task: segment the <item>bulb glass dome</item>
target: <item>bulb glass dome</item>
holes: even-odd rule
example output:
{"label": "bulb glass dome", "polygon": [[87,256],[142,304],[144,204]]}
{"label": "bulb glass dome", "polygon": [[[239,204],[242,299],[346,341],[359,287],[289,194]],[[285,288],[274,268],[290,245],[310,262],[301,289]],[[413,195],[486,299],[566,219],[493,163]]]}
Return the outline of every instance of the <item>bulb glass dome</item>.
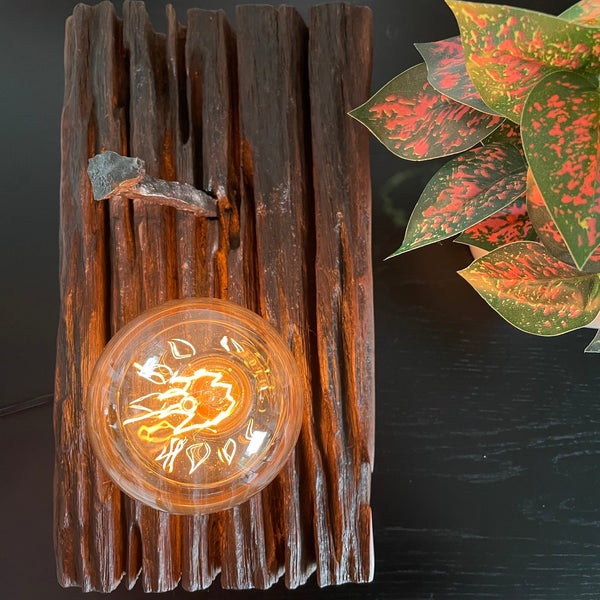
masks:
{"label": "bulb glass dome", "polygon": [[292,354],[277,332],[261,317],[231,302],[214,299],[190,299],[170,302],[142,314],[117,333],[102,353],[93,372],[88,391],[86,410],[89,435],[95,452],[105,470],[127,494],[155,508],[178,514],[208,513],[228,508],[242,502],[267,485],[282,468],[298,438],[302,415],[303,392],[301,378]]}

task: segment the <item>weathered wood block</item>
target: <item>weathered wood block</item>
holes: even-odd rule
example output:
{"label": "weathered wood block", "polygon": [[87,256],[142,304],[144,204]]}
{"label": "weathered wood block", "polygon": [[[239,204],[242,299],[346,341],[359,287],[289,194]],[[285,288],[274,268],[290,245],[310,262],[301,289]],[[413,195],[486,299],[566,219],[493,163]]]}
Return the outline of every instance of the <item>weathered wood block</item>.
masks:
{"label": "weathered wood block", "polygon": [[[61,316],[59,325],[55,404],[55,536],[58,577],[61,585],[108,592],[124,581],[130,589],[140,577],[145,591],[167,591],[181,584],[186,590],[206,589],[220,572],[223,588],[268,588],[283,575],[288,588],[300,586],[316,570],[319,585],[369,581],[373,574],[373,544],[369,494],[373,462],[374,402],[372,284],[370,244],[370,192],[367,132],[345,114],[366,100],[369,92],[371,61],[371,10],[340,3],[312,8],[309,25],[290,7],[238,6],[234,30],[221,11],[189,10],[185,27],[177,22],[173,8],[167,7],[167,36],[153,32],[142,2],[125,2],[122,21],[108,2],[92,7],[79,4],[67,22],[65,53],[66,84],[62,124],[62,162],[60,254]],[[171,515],[150,509],[122,494],[97,464],[86,438],[83,402],[91,370],[106,343],[117,330],[142,311],[172,298],[215,295],[245,305],[269,320],[287,340],[301,368],[307,390],[302,432],[295,451],[277,480],[249,501],[226,512],[194,517]],[[193,184],[218,196],[218,219],[209,219],[137,199],[116,198],[96,203],[86,172],[88,158],[106,149],[144,159],[149,175]]]}

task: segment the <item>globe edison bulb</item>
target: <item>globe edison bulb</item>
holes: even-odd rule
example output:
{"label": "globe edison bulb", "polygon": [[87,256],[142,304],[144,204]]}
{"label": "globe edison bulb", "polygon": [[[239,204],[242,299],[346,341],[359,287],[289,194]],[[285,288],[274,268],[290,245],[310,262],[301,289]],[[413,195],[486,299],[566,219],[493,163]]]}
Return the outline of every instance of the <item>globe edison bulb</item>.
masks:
{"label": "globe edison bulb", "polygon": [[214,299],[191,299],[166,303],[142,314],[118,332],[105,348],[93,371],[88,390],[86,412],[89,436],[95,453],[105,470],[125,493],[152,507],[175,514],[209,513],[239,504],[266,486],[282,468],[297,440],[301,426],[303,403],[303,385],[294,357],[279,335],[263,318],[231,302]]}

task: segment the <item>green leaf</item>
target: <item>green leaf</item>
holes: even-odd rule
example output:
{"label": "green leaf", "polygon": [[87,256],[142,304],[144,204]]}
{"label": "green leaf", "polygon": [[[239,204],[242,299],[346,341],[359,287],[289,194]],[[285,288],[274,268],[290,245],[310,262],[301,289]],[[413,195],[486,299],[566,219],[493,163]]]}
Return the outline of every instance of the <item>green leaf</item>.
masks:
{"label": "green leaf", "polygon": [[[539,189],[530,171],[529,170],[527,182],[527,210],[533,226],[540,240],[550,254],[559,260],[575,267],[573,259],[548,209],[545,204]],[[595,250],[581,270],[585,272],[596,273],[600,272],[600,248]]]}
{"label": "green leaf", "polygon": [[576,73],[561,71],[549,75],[537,84],[528,97],[523,114],[521,133],[525,152],[534,177],[547,207],[578,268],[582,268],[590,256],[600,244],[600,177],[598,160],[600,128],[600,95],[596,87],[585,77]]}
{"label": "green leaf", "polygon": [[442,95],[427,82],[427,66],[423,63],[402,73],[387,84],[363,105],[348,113],[362,123],[393,153],[408,160],[425,160],[459,153],[474,146],[493,131],[501,122],[501,117],[484,114]]}
{"label": "green leaf", "polygon": [[459,272],[500,315],[516,327],[528,333],[544,336],[555,336],[589,324],[600,313],[600,275],[582,273],[551,256],[539,242],[516,242],[497,249],[478,259],[465,269]]}
{"label": "green leaf", "polygon": [[595,336],[588,346],[585,348],[585,352],[588,353],[600,353],[600,330],[598,330]]}
{"label": "green leaf", "polygon": [[513,242],[527,240],[536,240],[537,236],[527,213],[525,196],[522,197],[481,222],[465,230],[455,241],[456,242],[478,247],[490,251]]}
{"label": "green leaf", "polygon": [[470,151],[450,161],[437,172],[427,185],[417,203],[409,221],[403,244],[392,256],[451,237],[485,219],[511,203],[526,191],[526,164],[520,151],[513,145],[490,144]]}
{"label": "green leaf", "polygon": [[465,104],[481,112],[494,115],[498,114],[484,103],[467,72],[462,44],[459,36],[444,40],[428,43],[419,43],[415,45],[427,65],[429,83],[442,94],[460,103]]}
{"label": "green leaf", "polygon": [[598,47],[600,43],[600,31],[595,29],[568,22],[561,18],[529,10],[505,6],[453,0],[446,0],[459,24],[468,72],[484,102],[499,113],[519,123],[523,105],[530,89],[548,73],[557,70],[591,70],[598,69],[600,62]]}
{"label": "green leaf", "polygon": [[587,26],[596,27],[600,26],[600,5],[597,0],[582,0],[569,8],[559,15],[560,18]]}

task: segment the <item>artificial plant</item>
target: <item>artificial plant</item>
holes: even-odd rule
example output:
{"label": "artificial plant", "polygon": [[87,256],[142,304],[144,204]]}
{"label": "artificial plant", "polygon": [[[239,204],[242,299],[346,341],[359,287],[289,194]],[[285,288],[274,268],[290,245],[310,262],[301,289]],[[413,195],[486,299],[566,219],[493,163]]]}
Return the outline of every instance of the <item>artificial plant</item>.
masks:
{"label": "artificial plant", "polygon": [[[551,337],[590,324],[600,312],[600,177],[598,161],[600,150],[600,0],[582,0],[557,17],[516,7],[446,0],[459,24],[460,36],[441,41],[416,45],[425,62],[402,73],[350,114],[369,128],[390,151],[405,159],[416,161],[453,156],[430,180],[417,203],[409,221],[403,243],[392,256],[457,235],[457,241],[490,251],[459,272],[495,310],[520,330]],[[600,332],[586,350],[600,352]]]}

